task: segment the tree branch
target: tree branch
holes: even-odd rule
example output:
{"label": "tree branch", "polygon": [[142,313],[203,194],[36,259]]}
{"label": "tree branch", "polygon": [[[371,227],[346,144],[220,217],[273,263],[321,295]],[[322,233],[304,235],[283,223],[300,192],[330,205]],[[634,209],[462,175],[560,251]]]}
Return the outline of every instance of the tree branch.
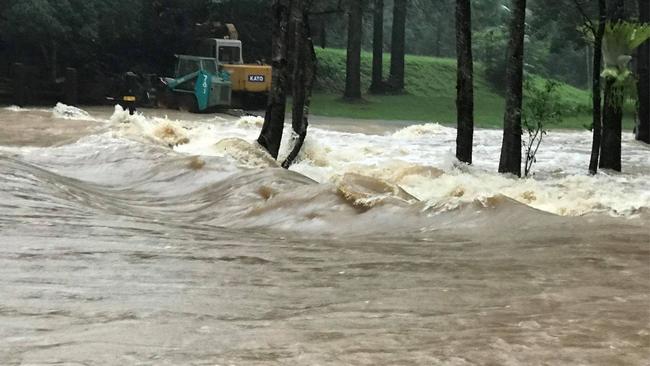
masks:
{"label": "tree branch", "polygon": [[585,21],[587,26],[592,33],[592,34],[596,35],[597,30],[595,25],[591,19],[586,13],[580,0],[573,0],[573,1],[576,6],[577,10],[578,10]]}

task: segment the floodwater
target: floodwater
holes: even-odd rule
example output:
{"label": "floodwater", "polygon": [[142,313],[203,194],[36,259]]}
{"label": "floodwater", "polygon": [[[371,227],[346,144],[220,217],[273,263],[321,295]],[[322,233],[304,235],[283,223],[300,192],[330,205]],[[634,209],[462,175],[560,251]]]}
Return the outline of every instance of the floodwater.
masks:
{"label": "floodwater", "polygon": [[[54,108],[33,109],[3,108],[0,116],[0,365],[650,365],[650,148],[625,135],[623,173],[602,172],[593,178],[586,174],[590,144],[589,132],[552,132],[542,146],[533,178],[520,180],[496,174],[501,135],[499,131],[477,130],[474,167],[460,165],[453,157],[455,130],[432,123],[408,126],[403,123],[315,119],[298,163],[289,171],[282,170],[254,144],[262,122],[260,118],[181,114],[169,111],[148,111],[136,116],[106,108],[77,109],[61,105]],[[288,134],[281,155],[287,153],[290,142]]]}

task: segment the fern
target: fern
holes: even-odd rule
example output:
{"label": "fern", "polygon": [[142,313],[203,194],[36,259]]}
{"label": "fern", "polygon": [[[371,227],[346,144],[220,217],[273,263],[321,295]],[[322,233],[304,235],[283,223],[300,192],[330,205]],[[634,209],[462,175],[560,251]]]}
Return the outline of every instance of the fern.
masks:
{"label": "fern", "polygon": [[642,24],[622,21],[614,23],[610,22],[606,25],[606,29],[603,41],[603,55],[606,68],[617,68],[621,71],[627,68],[627,65],[631,59],[631,55],[633,51],[650,38],[650,24]]}

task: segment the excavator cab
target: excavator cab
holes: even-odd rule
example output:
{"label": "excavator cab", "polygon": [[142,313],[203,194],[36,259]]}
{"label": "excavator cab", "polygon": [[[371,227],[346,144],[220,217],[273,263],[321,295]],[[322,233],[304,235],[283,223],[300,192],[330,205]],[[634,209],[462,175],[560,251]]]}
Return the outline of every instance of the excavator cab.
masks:
{"label": "excavator cab", "polygon": [[240,40],[208,38],[200,41],[196,45],[193,53],[199,56],[216,58],[220,64],[224,65],[243,64],[242,49],[242,43]]}
{"label": "excavator cab", "polygon": [[229,73],[220,70],[219,64],[215,58],[184,55],[177,55],[177,61],[174,78],[164,78],[163,82],[166,86],[165,101],[167,106],[174,106],[190,112],[200,112],[215,107],[227,107],[231,105],[231,85]]}
{"label": "excavator cab", "polygon": [[242,41],[235,39],[223,38],[205,38],[195,43],[191,53],[202,57],[209,57],[218,60],[219,66],[229,73],[232,84],[232,89],[235,99],[242,99],[241,104],[246,104],[245,100],[258,100],[262,104],[266,102],[266,99],[271,88],[272,70],[271,66],[259,64],[245,64],[242,55]]}

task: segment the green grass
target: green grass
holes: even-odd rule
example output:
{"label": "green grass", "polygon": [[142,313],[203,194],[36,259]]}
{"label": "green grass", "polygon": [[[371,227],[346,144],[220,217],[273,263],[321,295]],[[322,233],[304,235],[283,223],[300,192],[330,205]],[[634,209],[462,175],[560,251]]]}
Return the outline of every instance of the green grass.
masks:
{"label": "green grass", "polygon": [[[451,125],[456,123],[456,61],[451,59],[406,55],[406,93],[402,95],[376,95],[364,94],[364,101],[351,103],[344,101],[341,97],[345,81],[345,69],[346,55],[345,50],[335,49],[318,49],[319,75],[312,102],[311,110],[314,114],[323,116],[368,119],[427,121]],[[482,66],[477,64],[475,71],[475,118],[477,127],[492,128],[502,127],[505,99],[492,89],[485,78]],[[562,83],[557,92],[563,106],[570,111],[556,128],[582,129],[591,123],[590,93]],[[364,52],[362,56],[362,90],[367,91],[370,83],[372,54]],[[384,54],[384,68],[386,78],[390,60],[389,55]],[[632,127],[632,120],[627,118],[624,124],[627,129]],[[533,77],[534,83],[543,82],[543,78]]]}

